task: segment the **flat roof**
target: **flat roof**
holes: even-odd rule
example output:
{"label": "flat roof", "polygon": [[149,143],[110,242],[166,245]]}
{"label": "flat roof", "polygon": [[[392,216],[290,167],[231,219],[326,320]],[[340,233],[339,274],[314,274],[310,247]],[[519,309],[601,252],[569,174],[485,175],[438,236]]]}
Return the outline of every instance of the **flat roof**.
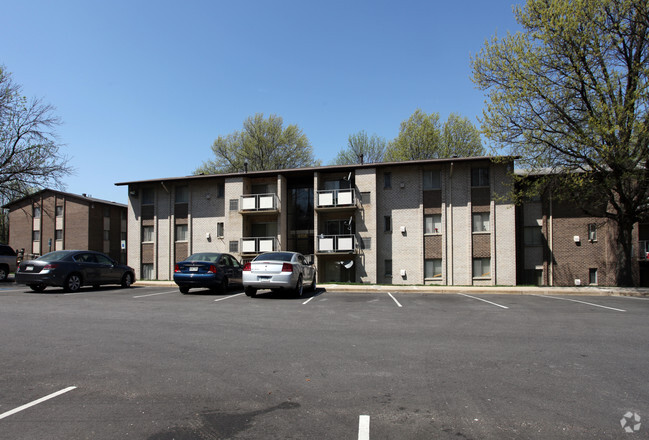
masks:
{"label": "flat roof", "polygon": [[509,160],[513,161],[515,156],[481,156],[479,157],[455,157],[449,158],[394,162],[382,162],[370,163],[308,167],[292,169],[288,169],[240,172],[234,173],[192,175],[130,181],[114,183],[116,186],[173,181],[192,180],[234,177],[266,177],[281,174],[286,174],[297,175],[323,171],[327,172],[344,171],[371,168],[382,168],[394,166],[415,166],[441,164],[455,162],[460,162],[483,161],[487,160],[492,161],[500,160],[505,161]]}

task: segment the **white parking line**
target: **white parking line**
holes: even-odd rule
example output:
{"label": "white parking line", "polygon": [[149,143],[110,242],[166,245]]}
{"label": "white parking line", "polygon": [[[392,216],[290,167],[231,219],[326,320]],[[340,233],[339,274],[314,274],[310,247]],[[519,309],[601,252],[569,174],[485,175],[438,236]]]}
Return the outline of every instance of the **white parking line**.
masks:
{"label": "white parking line", "polygon": [[149,294],[143,295],[133,296],[133,298],[140,298],[152,296],[162,295],[171,293],[173,292],[163,292],[159,293]]}
{"label": "white parking line", "polygon": [[358,440],[369,440],[370,424],[370,415],[359,415],[359,419]]}
{"label": "white parking line", "polygon": [[303,301],[302,305],[306,305],[307,304],[316,297],[320,295],[321,295],[322,292],[320,292],[316,294],[311,297],[304,302]]}
{"label": "white parking line", "polygon": [[388,294],[393,300],[397,305],[397,306],[401,308],[402,306],[393,295],[389,292],[388,293]]}
{"label": "white parking line", "polygon": [[557,297],[546,295],[533,294],[533,296],[542,297],[560,300],[575,302],[592,306],[616,311],[625,312],[626,312],[626,310],[615,308],[587,302],[573,299]]}
{"label": "white parking line", "polygon": [[214,302],[222,301],[225,300],[238,296],[243,295],[243,293],[241,293],[233,295],[218,299],[214,300]]}
{"label": "white parking line", "polygon": [[17,413],[24,410],[60,395],[68,392],[77,388],[76,386],[69,387],[44,397],[36,400],[4,413],[0,415],[0,419],[2,419]]}
{"label": "white parking line", "polygon": [[457,294],[460,295],[474,299],[488,303],[504,309],[508,309],[509,307],[502,305],[477,297],[466,294],[460,293]]}

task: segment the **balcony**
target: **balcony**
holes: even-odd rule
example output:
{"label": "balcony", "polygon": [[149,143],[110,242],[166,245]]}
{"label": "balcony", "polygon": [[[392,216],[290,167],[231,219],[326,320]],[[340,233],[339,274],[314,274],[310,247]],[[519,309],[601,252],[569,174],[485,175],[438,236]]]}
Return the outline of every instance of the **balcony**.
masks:
{"label": "balcony", "polygon": [[347,254],[355,252],[356,244],[356,237],[353,235],[320,235],[318,238],[317,254],[333,254],[338,253]]}
{"label": "balcony", "polygon": [[240,198],[240,211],[242,214],[247,213],[269,213],[278,212],[279,200],[278,196],[275,194],[269,193],[271,194],[262,194],[242,195]]}
{"label": "balcony", "polygon": [[247,237],[245,238],[241,238],[241,246],[240,246],[242,254],[259,254],[265,252],[271,252],[279,250],[279,240],[275,237]]}
{"label": "balcony", "polygon": [[337,190],[321,190],[317,191],[317,198],[316,209],[341,209],[356,208],[358,199],[355,189],[339,189]]}
{"label": "balcony", "polygon": [[638,255],[640,260],[649,260],[649,240],[642,240],[640,241],[639,242],[639,255]]}

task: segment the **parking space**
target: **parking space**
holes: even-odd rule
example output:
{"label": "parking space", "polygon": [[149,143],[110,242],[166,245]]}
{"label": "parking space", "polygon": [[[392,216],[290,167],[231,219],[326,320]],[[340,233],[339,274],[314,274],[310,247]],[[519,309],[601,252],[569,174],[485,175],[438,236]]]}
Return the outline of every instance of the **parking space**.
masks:
{"label": "parking space", "polygon": [[[262,292],[257,298],[247,298],[239,289],[222,294],[196,290],[185,296],[172,286],[84,289],[73,296],[55,288],[39,294],[9,283],[0,286],[0,330],[5,342],[1,345],[0,430],[9,438],[38,438],[46,433],[53,438],[240,438],[327,438],[615,438],[625,434],[619,422],[627,412],[649,418],[649,386],[645,379],[649,358],[645,348],[649,342],[649,301],[639,298],[592,296],[475,294],[470,291],[452,294],[403,293],[398,291],[366,293],[317,290],[300,297]],[[46,400],[24,407],[47,396]]]}

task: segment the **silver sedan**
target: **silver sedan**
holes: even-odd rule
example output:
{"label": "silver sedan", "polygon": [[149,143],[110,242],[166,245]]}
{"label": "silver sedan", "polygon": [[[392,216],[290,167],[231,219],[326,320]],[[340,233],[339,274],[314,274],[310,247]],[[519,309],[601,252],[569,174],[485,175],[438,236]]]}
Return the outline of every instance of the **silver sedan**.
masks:
{"label": "silver sedan", "polygon": [[269,252],[258,256],[243,267],[243,283],[246,295],[254,298],[258,289],[285,290],[292,290],[296,296],[301,296],[305,285],[311,290],[316,290],[316,270],[313,264],[306,259],[303,255],[295,252]]}

